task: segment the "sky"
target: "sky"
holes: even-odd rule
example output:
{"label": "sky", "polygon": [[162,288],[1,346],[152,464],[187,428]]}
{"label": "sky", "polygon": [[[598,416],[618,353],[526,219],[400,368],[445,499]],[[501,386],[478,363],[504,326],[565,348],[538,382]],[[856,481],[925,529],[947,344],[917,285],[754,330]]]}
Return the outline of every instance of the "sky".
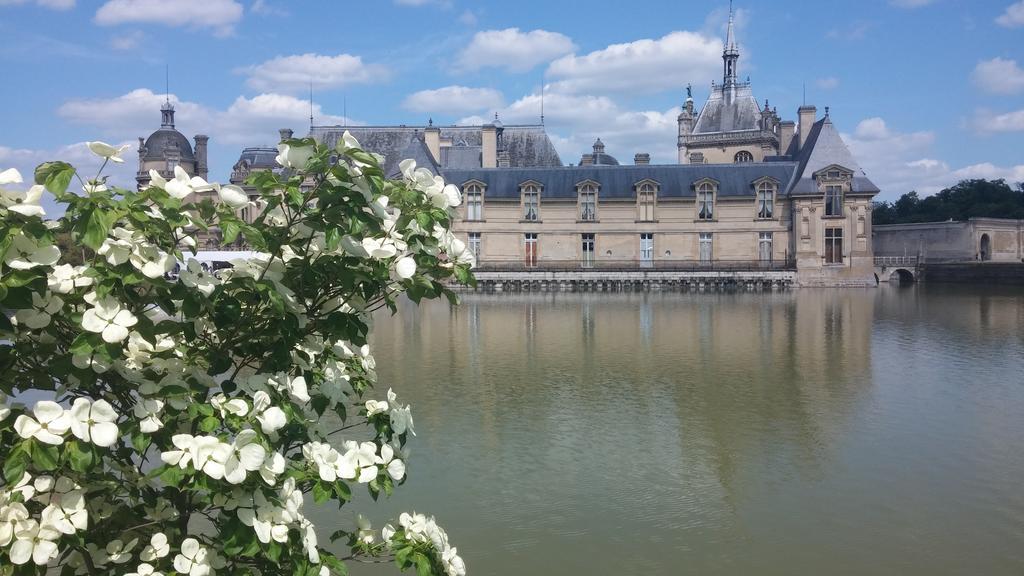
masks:
{"label": "sky", "polygon": [[[70,161],[88,175],[99,166],[82,143],[96,139],[133,145],[111,177],[119,185],[133,185],[138,140],[159,127],[160,105],[167,96],[176,106],[177,128],[190,138],[199,132],[210,136],[210,180],[225,181],[244,146],[276,145],[279,127],[308,132],[311,83],[314,123],[364,125],[481,123],[498,115],[505,124],[539,123],[543,84],[545,125],[565,163],[575,163],[599,136],[610,153],[626,164],[636,152],[650,153],[654,163],[675,163],[677,118],[689,83],[699,108],[722,73],[721,55],[729,9],[727,1],[561,1],[473,2],[459,0],[0,0],[0,70],[5,80],[0,95],[0,170],[17,167],[28,179],[37,163],[55,159]],[[784,119],[796,120],[796,110],[804,101],[829,114],[869,177],[883,190],[878,199],[890,201],[911,190],[928,195],[965,178],[1024,179],[1024,0],[859,0],[855,1],[735,0],[740,77],[750,76],[758,102],[768,101]]]}

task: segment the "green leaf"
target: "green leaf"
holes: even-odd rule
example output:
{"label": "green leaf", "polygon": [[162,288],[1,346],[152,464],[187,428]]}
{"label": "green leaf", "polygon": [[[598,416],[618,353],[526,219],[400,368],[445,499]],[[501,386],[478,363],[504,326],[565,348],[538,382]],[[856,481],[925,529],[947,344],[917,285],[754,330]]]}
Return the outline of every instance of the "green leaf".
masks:
{"label": "green leaf", "polygon": [[8,454],[3,463],[3,473],[6,480],[9,485],[14,485],[21,479],[25,472],[29,459],[30,459],[24,448],[26,445],[24,442],[19,444]]}
{"label": "green leaf", "polygon": [[85,245],[93,250],[97,250],[103,243],[109,233],[112,222],[110,214],[105,213],[98,207],[93,207],[88,213],[85,219],[85,228],[82,236],[82,240]]}
{"label": "green leaf", "polygon": [[223,235],[223,240],[224,244],[231,244],[236,240],[241,229],[240,223],[236,220],[227,220],[221,222],[221,228]]}
{"label": "green leaf", "polygon": [[317,504],[321,504],[329,500],[331,496],[331,491],[324,482],[320,481],[315,484],[313,488],[313,492],[314,500]]}
{"label": "green leaf", "polygon": [[341,501],[346,502],[350,501],[352,497],[351,490],[349,486],[344,482],[339,480],[334,483],[333,488],[335,494]]}
{"label": "green leaf", "polygon": [[32,452],[34,465],[39,469],[43,471],[51,471],[57,469],[60,454],[59,449],[55,446],[40,443],[36,443],[33,447]]}
{"label": "green leaf", "polygon": [[168,465],[159,475],[159,476],[164,483],[170,486],[178,486],[181,482],[185,475],[185,470],[183,470],[177,466]]}
{"label": "green leaf", "polygon": [[62,195],[67,189],[75,173],[74,167],[64,162],[45,162],[37,167],[35,171],[35,182],[42,185],[56,196]]}
{"label": "green leaf", "polygon": [[199,429],[204,432],[208,433],[213,431],[219,426],[221,422],[216,416],[210,416],[203,419],[200,423]]}
{"label": "green leaf", "polygon": [[131,435],[131,442],[133,447],[141,454],[145,454],[152,441],[149,436],[141,432],[136,432]]}
{"label": "green leaf", "polygon": [[430,559],[427,556],[420,552],[416,552],[413,556],[413,560],[416,566],[418,576],[432,576],[432,567]]}
{"label": "green leaf", "polygon": [[69,456],[69,459],[72,470],[81,473],[86,473],[92,468],[94,460],[94,454],[90,446],[83,447],[78,441],[68,442],[68,448],[66,452]]}

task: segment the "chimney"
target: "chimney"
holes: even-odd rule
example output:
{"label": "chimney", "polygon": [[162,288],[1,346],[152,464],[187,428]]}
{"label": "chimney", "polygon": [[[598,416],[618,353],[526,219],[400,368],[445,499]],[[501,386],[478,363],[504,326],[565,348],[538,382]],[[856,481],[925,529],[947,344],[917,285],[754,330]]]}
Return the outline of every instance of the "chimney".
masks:
{"label": "chimney", "polygon": [[497,166],[497,132],[496,127],[492,124],[488,124],[481,127],[482,137],[482,168],[493,168]]}
{"label": "chimney", "polygon": [[433,126],[432,118],[424,132],[424,141],[426,146],[430,152],[435,162],[440,163],[441,159],[440,154],[441,147],[440,136],[440,129]]}
{"label": "chimney", "polygon": [[287,128],[279,129],[280,140],[283,141],[293,138],[293,131]]}
{"label": "chimney", "polygon": [[585,154],[581,156],[580,166],[589,166],[594,164],[594,154]]}
{"label": "chimney", "polygon": [[634,157],[634,165],[650,165],[650,153],[637,153]]}
{"label": "chimney", "polygon": [[194,154],[196,159],[195,170],[195,175],[205,180],[208,180],[208,159],[207,146],[209,137],[205,135],[197,135],[193,138],[195,143]]}
{"label": "chimney", "polygon": [[787,154],[792,143],[795,132],[795,122],[788,120],[780,123],[780,149],[779,154],[783,155]]}
{"label": "chimney", "polygon": [[798,108],[799,126],[799,149],[803,149],[806,144],[812,126],[816,119],[816,107],[812,105],[805,105]]}

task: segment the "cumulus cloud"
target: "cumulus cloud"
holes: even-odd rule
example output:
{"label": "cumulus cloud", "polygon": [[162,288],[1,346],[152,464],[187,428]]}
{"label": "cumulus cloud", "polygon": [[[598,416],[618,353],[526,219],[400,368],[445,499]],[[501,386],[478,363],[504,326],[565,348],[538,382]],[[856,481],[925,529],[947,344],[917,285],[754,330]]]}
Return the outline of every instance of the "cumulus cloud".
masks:
{"label": "cumulus cloud", "polygon": [[1021,0],[1007,7],[1003,14],[996,18],[996,23],[1004,27],[1013,28],[1024,26],[1024,0]]}
{"label": "cumulus cloud", "polygon": [[934,158],[931,149],[935,141],[935,134],[929,131],[903,132],[890,128],[884,119],[876,117],[862,120],[851,134],[841,135],[866,173],[882,190],[878,200],[894,200],[904,193],[915,190],[924,195],[935,193],[964,179],[977,178],[997,179],[1003,178],[1013,182],[1024,180],[1024,165],[1002,167],[989,163],[981,163],[958,167],[950,166],[947,162]]}
{"label": "cumulus cloud", "polygon": [[602,93],[615,92],[648,93],[669,89],[677,89],[689,82],[700,84],[708,82],[718,74],[723,44],[721,40],[704,34],[684,31],[674,31],[658,39],[642,39],[626,43],[617,44],[580,56],[574,54],[565,56],[551,63],[547,72],[548,77],[556,80],[551,87],[567,93]]}
{"label": "cumulus cloud", "polygon": [[977,131],[983,133],[1018,132],[1024,131],[1024,110],[1020,110],[1003,113],[995,113],[986,109],[977,110],[971,122],[972,127]]}
{"label": "cumulus cloud", "polygon": [[456,60],[455,70],[460,72],[473,71],[488,67],[503,68],[511,72],[526,72],[541,64],[573,51],[577,48],[570,38],[562,34],[539,29],[523,33],[517,27],[501,30],[489,30],[477,32]]}
{"label": "cumulus cloud", "polygon": [[0,6],[12,6],[28,4],[33,4],[42,7],[57,10],[68,10],[73,8],[76,4],[76,0],[0,0]]}
{"label": "cumulus cloud", "polygon": [[832,90],[837,88],[840,84],[840,80],[833,76],[828,77],[820,78],[816,81],[816,86],[822,90]]}
{"label": "cumulus cloud", "polygon": [[[637,111],[624,109],[606,96],[577,95],[554,92],[545,95],[544,107],[547,130],[564,162],[578,162],[581,154],[589,152],[595,139],[600,137],[607,147],[607,152],[616,157],[623,163],[632,163],[633,154],[639,152],[651,153],[654,163],[675,163],[677,157],[676,146],[677,117],[681,110],[677,106],[664,111]],[[507,124],[524,123],[534,124],[539,121],[541,106],[540,93],[532,93],[521,98],[499,111],[500,119]],[[480,116],[471,116],[459,120],[459,124],[478,125],[490,120]]]}
{"label": "cumulus cloud", "polygon": [[108,0],[96,11],[95,22],[101,25],[115,25],[129,23],[161,24],[176,27],[209,28],[219,35],[230,35],[243,15],[243,6],[235,0],[177,0],[170,2],[163,0]]}
{"label": "cumulus cloud", "polygon": [[402,105],[406,109],[411,111],[438,114],[457,114],[480,110],[492,110],[504,106],[504,99],[501,93],[497,90],[489,88],[473,88],[455,85],[435,89],[418,91],[405,98]]}
{"label": "cumulus cloud", "polygon": [[361,57],[348,54],[340,54],[333,56],[309,53],[299,55],[279,56],[259,64],[238,69],[234,72],[248,76],[247,85],[259,91],[307,91],[311,81],[314,88],[321,89],[337,88],[360,84],[371,84],[386,81],[389,77],[389,70],[382,65],[364,63]]}
{"label": "cumulus cloud", "polygon": [[251,12],[262,16],[288,16],[289,12],[286,10],[270,3],[265,0],[255,0],[250,9]]}
{"label": "cumulus cloud", "polygon": [[984,90],[991,93],[1008,95],[1024,92],[1024,70],[1019,67],[1016,61],[997,57],[990,60],[982,61],[977,64],[972,74],[972,79],[975,84]]}

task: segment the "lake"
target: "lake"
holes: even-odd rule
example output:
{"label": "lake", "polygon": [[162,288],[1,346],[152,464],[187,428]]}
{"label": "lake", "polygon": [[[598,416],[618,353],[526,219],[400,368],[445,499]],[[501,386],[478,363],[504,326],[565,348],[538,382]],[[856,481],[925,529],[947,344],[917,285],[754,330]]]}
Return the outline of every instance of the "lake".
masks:
{"label": "lake", "polygon": [[[378,315],[373,343],[382,389],[392,386],[413,408],[418,437],[412,440],[408,483],[383,505],[371,506],[361,489],[356,503],[377,522],[408,508],[437,516],[466,560],[470,575],[769,574],[931,575],[956,574],[1021,574],[1024,570],[1024,292],[1020,287],[990,288],[920,285],[861,290],[807,289],[771,293],[467,294],[457,309],[445,303],[403,304],[397,316]],[[396,569],[355,565],[352,574],[396,573]],[[312,515],[324,533],[334,530],[328,513]]]}

